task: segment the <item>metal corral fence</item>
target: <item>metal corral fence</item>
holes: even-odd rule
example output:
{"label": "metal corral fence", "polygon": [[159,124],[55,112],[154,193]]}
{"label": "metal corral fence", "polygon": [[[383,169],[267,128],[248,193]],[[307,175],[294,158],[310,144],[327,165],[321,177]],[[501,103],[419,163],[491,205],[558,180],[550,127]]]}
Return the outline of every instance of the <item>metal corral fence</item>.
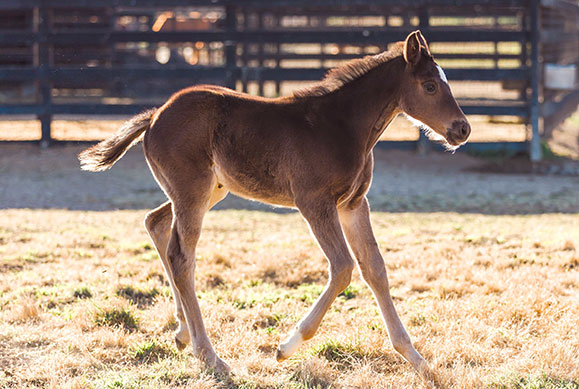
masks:
{"label": "metal corral fence", "polygon": [[[541,158],[541,139],[576,109],[579,98],[577,71],[579,59],[579,5],[565,0],[419,0],[408,2],[389,0],[205,0],[1,0],[0,5],[0,115],[34,116],[41,120],[41,145],[52,143],[51,122],[55,116],[128,115],[162,103],[175,90],[197,83],[212,83],[267,96],[284,94],[296,87],[321,78],[328,69],[350,59],[382,51],[392,42],[402,40],[412,30],[421,29],[429,41],[437,61],[443,65],[465,114],[515,118],[531,128],[523,142],[477,145],[488,148],[505,147],[529,151],[533,161]],[[398,142],[394,146],[416,147],[420,141]]]}

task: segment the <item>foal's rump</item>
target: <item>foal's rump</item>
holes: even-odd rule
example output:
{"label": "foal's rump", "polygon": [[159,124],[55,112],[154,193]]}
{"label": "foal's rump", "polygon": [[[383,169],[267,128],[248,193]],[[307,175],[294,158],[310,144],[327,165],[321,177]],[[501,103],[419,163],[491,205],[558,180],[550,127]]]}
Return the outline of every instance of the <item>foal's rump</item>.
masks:
{"label": "foal's rump", "polygon": [[116,134],[81,153],[79,157],[83,170],[102,171],[110,168],[132,146],[143,138],[145,155],[154,175],[164,188],[167,183],[166,176],[185,182],[212,171],[219,184],[238,195],[272,204],[294,207],[291,183],[297,172],[309,171],[309,175],[315,174],[312,168],[316,165],[303,156],[315,154],[309,148],[313,142],[302,104],[290,98],[269,99],[242,94],[219,86],[199,85],[178,91],[162,107],[144,112],[127,121]]}
{"label": "foal's rump", "polygon": [[240,196],[278,205],[294,206],[289,185],[290,165],[287,154],[295,155],[295,129],[299,127],[295,120],[304,121],[303,117],[297,119],[299,115],[290,115],[296,108],[286,99],[269,99],[241,94],[222,87],[201,85],[182,90],[171,97],[157,112],[143,138],[145,155],[154,175],[162,186],[168,181],[187,182],[212,170],[219,185]]}

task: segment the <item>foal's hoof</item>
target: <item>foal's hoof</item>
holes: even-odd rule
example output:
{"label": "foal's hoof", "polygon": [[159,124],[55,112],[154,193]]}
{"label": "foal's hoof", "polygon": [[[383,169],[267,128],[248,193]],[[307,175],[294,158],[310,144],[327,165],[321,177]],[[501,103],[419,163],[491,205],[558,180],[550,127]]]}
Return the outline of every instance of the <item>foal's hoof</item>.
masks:
{"label": "foal's hoof", "polygon": [[428,386],[430,388],[441,389],[445,387],[441,382],[439,377],[436,371],[430,368],[430,367],[425,361],[416,368],[420,376]]}
{"label": "foal's hoof", "polygon": [[212,368],[219,374],[228,376],[231,372],[231,370],[230,366],[221,359],[222,358],[217,357],[214,365]]}
{"label": "foal's hoof", "polygon": [[279,345],[277,349],[276,358],[278,362],[282,362],[292,356],[298,349],[302,343],[303,343],[304,339],[298,329],[293,335],[290,336],[286,341]]}
{"label": "foal's hoof", "polygon": [[279,347],[278,348],[276,352],[276,358],[277,362],[282,362],[286,360],[288,358],[286,357],[285,357]]}
{"label": "foal's hoof", "polygon": [[185,349],[187,345],[187,344],[181,341],[176,337],[175,338],[175,343],[178,350],[181,351]]}

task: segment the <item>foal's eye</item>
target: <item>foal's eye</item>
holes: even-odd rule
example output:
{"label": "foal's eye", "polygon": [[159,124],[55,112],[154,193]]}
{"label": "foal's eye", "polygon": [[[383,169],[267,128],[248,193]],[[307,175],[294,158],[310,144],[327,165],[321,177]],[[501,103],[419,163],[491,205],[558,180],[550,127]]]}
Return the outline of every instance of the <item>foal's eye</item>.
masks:
{"label": "foal's eye", "polygon": [[432,94],[436,92],[436,84],[433,82],[431,81],[423,83],[423,87],[424,89],[427,93]]}

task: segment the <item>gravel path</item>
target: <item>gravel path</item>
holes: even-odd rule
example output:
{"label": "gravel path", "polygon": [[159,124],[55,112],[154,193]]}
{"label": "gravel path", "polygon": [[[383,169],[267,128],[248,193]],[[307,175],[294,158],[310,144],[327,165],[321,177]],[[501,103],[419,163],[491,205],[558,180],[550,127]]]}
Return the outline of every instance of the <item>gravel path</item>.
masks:
{"label": "gravel path", "polygon": [[[558,212],[579,213],[579,176],[486,173],[484,168],[487,161],[476,159],[464,154],[435,153],[422,157],[410,152],[377,149],[374,180],[369,196],[373,209],[385,211],[449,211],[500,214]],[[63,146],[42,150],[33,145],[11,144],[1,144],[0,149],[0,208],[51,208],[95,210],[154,208],[165,200],[165,196],[158,188],[148,169],[141,148],[136,146],[110,171],[103,173],[89,173],[80,170],[76,156],[85,146]],[[215,208],[274,209],[258,203],[247,201],[230,195]]]}

